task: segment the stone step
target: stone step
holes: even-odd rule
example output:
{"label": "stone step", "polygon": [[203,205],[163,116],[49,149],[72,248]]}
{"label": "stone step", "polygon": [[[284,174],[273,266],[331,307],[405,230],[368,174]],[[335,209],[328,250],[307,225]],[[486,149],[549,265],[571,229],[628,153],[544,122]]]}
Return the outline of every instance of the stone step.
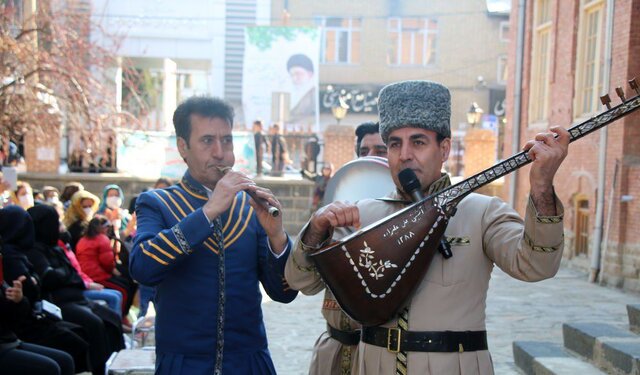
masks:
{"label": "stone step", "polygon": [[627,305],[627,309],[629,320],[630,329],[634,332],[640,334],[640,304],[637,304],[633,305]]}
{"label": "stone step", "polygon": [[513,352],[516,365],[527,375],[600,375],[605,373],[594,366],[571,355],[558,343],[546,342],[518,341],[513,343]]}
{"label": "stone step", "polygon": [[601,369],[612,374],[631,374],[640,375],[640,337],[622,328],[607,324],[599,323],[565,323],[563,327],[564,346],[568,349],[587,359]]}

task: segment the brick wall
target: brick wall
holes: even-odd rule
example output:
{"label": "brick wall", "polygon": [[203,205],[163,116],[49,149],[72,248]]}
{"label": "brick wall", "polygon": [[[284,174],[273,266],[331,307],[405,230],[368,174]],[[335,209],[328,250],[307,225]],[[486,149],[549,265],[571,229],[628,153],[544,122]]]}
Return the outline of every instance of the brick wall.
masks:
{"label": "brick wall", "polygon": [[[640,175],[638,164],[640,156],[640,113],[635,113],[608,126],[608,132],[604,216],[604,230],[607,237],[606,255],[603,266],[605,282],[628,289],[640,290],[638,272],[640,253],[640,230],[637,224],[640,219]],[[525,55],[523,67],[522,106],[519,147],[538,133],[553,125],[560,125],[567,128],[587,119],[574,117],[573,109],[576,80],[576,60],[579,4],[579,0],[565,1],[552,1],[553,26],[550,69],[549,118],[547,123],[530,124],[528,117],[532,35],[531,26],[533,11],[533,2],[527,2],[527,14],[525,40]],[[582,193],[589,199],[590,239],[588,259],[592,256],[596,202],[600,132],[595,132],[576,142],[571,144],[567,158],[556,175],[554,183],[557,193],[565,207],[566,258],[573,264],[581,268],[589,268],[589,261],[584,257],[574,257],[575,207],[573,197]],[[640,75],[640,23],[631,21],[640,17],[640,0],[617,0],[615,6],[610,91],[615,106],[619,101],[614,92],[615,86],[625,86],[628,79]],[[510,68],[507,89],[507,130],[505,136],[505,158],[511,155],[513,127],[519,125],[513,123],[515,76],[514,69]],[[519,170],[517,181],[516,208],[520,213],[524,213],[529,187],[529,166]],[[512,1],[511,40],[517,41],[517,1]],[[510,67],[515,67],[516,44],[512,43],[508,54]],[[612,193],[616,159],[621,163],[616,187]],[[620,200],[623,195],[634,196],[631,201],[622,204]],[[627,97],[634,95],[626,86]],[[606,222],[610,211],[612,220]],[[509,192],[505,189],[504,199]]]}
{"label": "brick wall", "polygon": [[474,129],[468,129],[464,138],[464,145],[465,149],[464,158],[464,178],[469,177],[496,164],[496,156],[497,138],[494,131],[487,129]]}
{"label": "brick wall", "polygon": [[327,163],[333,163],[334,171],[340,168],[341,166],[355,158],[355,128],[351,126],[339,125],[331,125],[326,128],[324,135],[324,149],[323,160]]}
{"label": "brick wall", "polygon": [[60,128],[57,126],[52,126],[45,129],[36,127],[27,132],[24,137],[25,160],[27,171],[34,172],[57,173],[60,163]]}

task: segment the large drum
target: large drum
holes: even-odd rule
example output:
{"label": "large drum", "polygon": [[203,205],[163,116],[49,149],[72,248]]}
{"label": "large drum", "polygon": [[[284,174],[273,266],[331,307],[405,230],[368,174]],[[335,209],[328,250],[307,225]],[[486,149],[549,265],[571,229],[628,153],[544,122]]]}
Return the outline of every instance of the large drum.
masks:
{"label": "large drum", "polygon": [[353,202],[367,198],[376,198],[384,196],[395,189],[395,185],[390,175],[387,159],[373,156],[356,159],[347,163],[339,169],[329,181],[325,193],[322,204],[323,206],[335,201],[346,201]]}

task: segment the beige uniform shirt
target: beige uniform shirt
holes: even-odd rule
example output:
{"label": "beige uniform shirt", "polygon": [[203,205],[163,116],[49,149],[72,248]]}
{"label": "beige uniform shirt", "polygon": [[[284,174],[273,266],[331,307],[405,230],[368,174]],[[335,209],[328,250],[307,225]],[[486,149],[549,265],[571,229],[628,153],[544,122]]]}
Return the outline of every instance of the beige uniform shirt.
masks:
{"label": "beige uniform shirt", "polygon": [[[302,251],[300,242],[298,239],[293,247],[299,251],[298,258],[290,256],[285,267],[285,276],[291,288],[300,291],[306,295],[314,295],[324,290],[324,297],[321,312],[328,324],[335,328],[345,331],[352,331],[360,328],[360,324],[349,318],[340,308],[331,291],[327,288],[322,280]],[[334,339],[325,331],[320,336],[314,345],[309,373],[311,375],[334,375],[357,374],[358,355],[357,346],[346,346]],[[304,260],[300,263],[296,262],[299,257]],[[305,225],[300,235],[307,229]]]}
{"label": "beige uniform shirt", "polygon": [[[452,239],[453,258],[444,259],[439,253],[435,255],[429,269],[408,304],[409,310],[409,331],[485,331],[485,312],[488,284],[494,264],[513,277],[525,281],[537,281],[553,277],[559,268],[563,246],[562,205],[556,197],[557,216],[547,217],[538,216],[530,199],[524,221],[511,207],[497,198],[471,193],[459,203],[456,215],[450,221],[445,233],[446,238]],[[408,352],[408,374],[494,374],[489,351],[449,353]],[[325,287],[300,243],[306,226],[300,234],[288,261],[284,276],[292,287],[306,294],[317,293]],[[395,374],[396,355],[381,347],[360,342],[358,349],[358,363],[354,373],[365,374]],[[406,204],[377,200],[364,200],[357,203],[363,227],[404,208]],[[341,238],[352,232],[354,228],[337,228],[333,239]],[[394,319],[383,326],[396,328],[398,322]],[[398,193],[393,193],[388,198],[399,198]]]}

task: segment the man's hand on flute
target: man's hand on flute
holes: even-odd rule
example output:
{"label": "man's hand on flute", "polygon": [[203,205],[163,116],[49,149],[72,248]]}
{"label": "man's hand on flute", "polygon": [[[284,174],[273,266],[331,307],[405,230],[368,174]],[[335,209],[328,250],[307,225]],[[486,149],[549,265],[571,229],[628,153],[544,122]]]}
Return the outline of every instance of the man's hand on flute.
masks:
{"label": "man's hand on flute", "polygon": [[[254,181],[244,174],[240,172],[234,171],[229,167],[218,167],[223,176],[217,183],[210,198],[203,208],[205,214],[211,221],[230,208],[234,198],[240,190],[245,190],[251,197],[249,203],[254,209],[258,220],[264,229],[269,238],[270,244],[274,253],[278,254],[282,252],[286,246],[287,238],[286,234],[284,230],[281,215],[273,216],[269,211],[269,205],[276,208],[281,211],[281,205],[270,190],[256,185]],[[256,199],[263,200],[265,202],[257,202]]]}

